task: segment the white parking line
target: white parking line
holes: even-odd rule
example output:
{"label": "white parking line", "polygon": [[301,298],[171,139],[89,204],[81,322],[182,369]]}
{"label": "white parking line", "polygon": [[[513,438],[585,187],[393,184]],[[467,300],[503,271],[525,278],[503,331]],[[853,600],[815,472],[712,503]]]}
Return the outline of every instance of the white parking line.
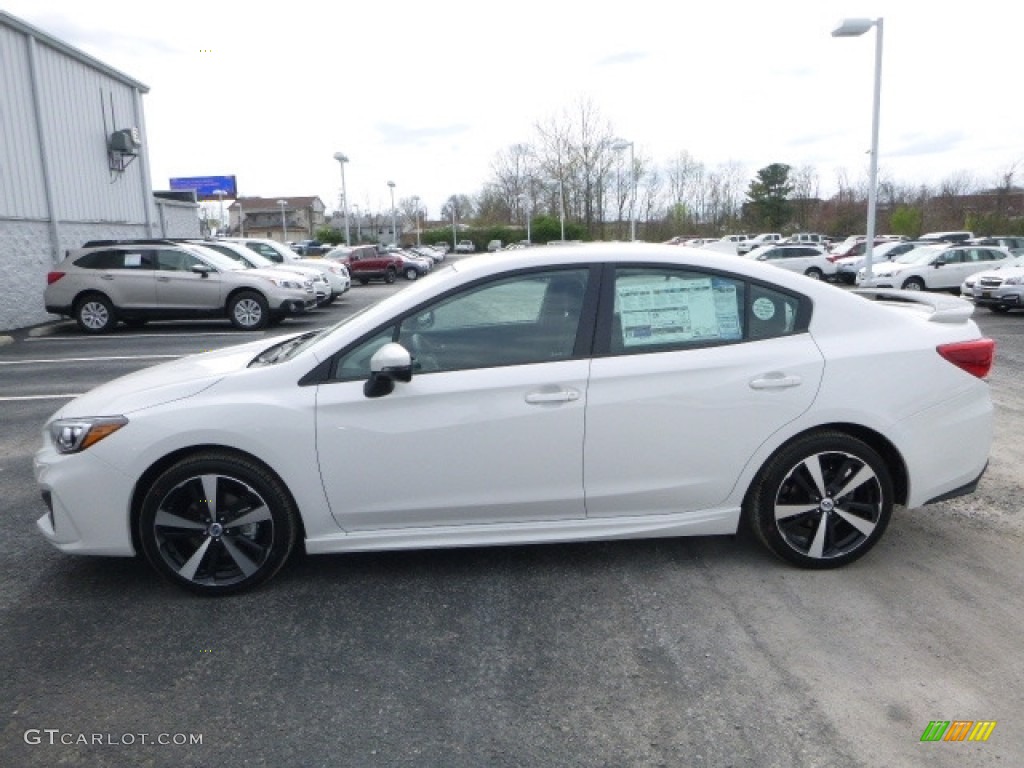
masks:
{"label": "white parking line", "polygon": [[[146,338],[157,338],[170,339],[177,338],[172,334],[133,334],[129,336],[110,335],[102,336],[89,336],[88,341],[119,341]],[[47,341],[68,342],[81,342],[85,338],[78,336],[35,336],[27,337],[24,341],[37,342]],[[239,339],[239,332],[226,332],[190,333],[185,338],[191,339],[199,337],[203,338],[213,336],[232,336]],[[245,339],[256,338],[266,335],[264,331],[246,334]]]}
{"label": "white parking line", "polygon": [[44,400],[51,399],[72,399],[80,396],[80,394],[54,394],[52,395],[41,395],[19,396],[0,396],[0,402],[19,401]]}
{"label": "white parking line", "polygon": [[177,359],[184,355],[128,355],[126,356],[86,357],[78,358],[38,359],[7,361],[0,361],[0,366],[5,366],[37,364],[68,363],[69,362],[100,362],[124,360],[169,359]]}

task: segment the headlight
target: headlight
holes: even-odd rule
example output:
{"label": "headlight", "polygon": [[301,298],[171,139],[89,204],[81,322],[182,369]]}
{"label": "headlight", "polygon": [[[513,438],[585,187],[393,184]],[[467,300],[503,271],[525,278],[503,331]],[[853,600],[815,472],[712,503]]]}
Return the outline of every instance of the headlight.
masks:
{"label": "headlight", "polygon": [[269,277],[264,278],[280,288],[298,289],[302,289],[302,285],[299,281],[285,278],[274,278]]}
{"label": "headlight", "polygon": [[73,419],[60,419],[53,422],[49,428],[51,438],[58,452],[62,454],[70,454],[79,452],[86,449],[112,434],[128,423],[127,419],[122,416],[104,417]]}

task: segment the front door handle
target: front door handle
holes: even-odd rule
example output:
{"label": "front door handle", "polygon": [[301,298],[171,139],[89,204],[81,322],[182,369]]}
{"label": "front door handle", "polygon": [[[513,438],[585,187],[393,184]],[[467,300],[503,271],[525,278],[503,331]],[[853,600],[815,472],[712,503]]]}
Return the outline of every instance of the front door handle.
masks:
{"label": "front door handle", "polygon": [[748,383],[751,388],[756,390],[783,389],[799,386],[802,382],[801,377],[794,375],[785,375],[780,373],[778,374],[769,374],[753,379]]}
{"label": "front door handle", "polygon": [[532,392],[525,396],[525,401],[529,404],[542,404],[564,402],[571,402],[579,399],[580,395],[579,391],[572,389],[563,390]]}

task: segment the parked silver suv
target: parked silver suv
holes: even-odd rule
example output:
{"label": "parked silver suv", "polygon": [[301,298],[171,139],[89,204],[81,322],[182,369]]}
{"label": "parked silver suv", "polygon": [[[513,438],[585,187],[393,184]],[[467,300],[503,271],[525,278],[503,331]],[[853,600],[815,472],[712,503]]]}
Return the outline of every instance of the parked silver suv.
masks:
{"label": "parked silver suv", "polygon": [[259,330],[287,316],[302,313],[317,305],[312,281],[301,276],[244,267],[224,255],[200,246],[163,240],[132,240],[128,241],[91,241],[82,248],[70,251],[64,261],[48,274],[44,298],[47,312],[74,318],[83,332],[102,333],[112,330],[118,321],[140,326],[150,319],[228,318],[237,329]]}

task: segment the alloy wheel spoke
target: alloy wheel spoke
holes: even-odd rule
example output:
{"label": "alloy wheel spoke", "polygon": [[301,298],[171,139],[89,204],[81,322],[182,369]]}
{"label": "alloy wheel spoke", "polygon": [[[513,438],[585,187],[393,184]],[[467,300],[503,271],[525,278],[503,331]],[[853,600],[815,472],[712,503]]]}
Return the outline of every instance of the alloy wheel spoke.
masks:
{"label": "alloy wheel spoke", "polygon": [[237,546],[230,538],[224,536],[221,541],[225,549],[235,563],[247,578],[259,568],[258,564],[254,562],[244,553]]}
{"label": "alloy wheel spoke", "polygon": [[178,571],[179,575],[191,581],[194,580],[195,575],[209,547],[212,540],[210,537],[206,537],[202,544],[183,566]]}
{"label": "alloy wheel spoke", "polygon": [[818,504],[807,504],[795,505],[779,504],[775,506],[775,519],[779,521],[791,518],[818,510]]}
{"label": "alloy wheel spoke", "polygon": [[869,481],[875,479],[875,474],[868,465],[864,464],[854,477],[849,480],[840,490],[833,494],[834,498],[839,499],[847,495],[860,486]]}
{"label": "alloy wheel spoke", "polygon": [[218,477],[215,475],[202,475],[200,478],[204,494],[204,498],[210,517],[211,521],[216,521],[218,512],[217,505],[217,489]]}
{"label": "alloy wheel spoke", "polygon": [[159,509],[155,517],[155,525],[160,527],[180,529],[199,530],[205,531],[208,528],[206,524],[176,515],[164,509]]}
{"label": "alloy wheel spoke", "polygon": [[808,556],[819,559],[823,557],[825,540],[828,524],[828,516],[823,514],[819,520],[817,528],[810,547],[807,553]]}
{"label": "alloy wheel spoke", "polygon": [[837,507],[834,512],[850,525],[855,528],[866,537],[871,535],[875,528],[876,524],[862,519],[854,515],[849,514],[848,512]]}
{"label": "alloy wheel spoke", "polygon": [[272,519],[271,513],[269,509],[266,505],[260,505],[237,518],[224,523],[225,528],[232,528],[248,524],[268,521]]}
{"label": "alloy wheel spoke", "polygon": [[814,481],[816,490],[820,498],[824,498],[827,495],[826,490],[826,484],[824,480],[819,456],[815,455],[804,460],[803,465]]}

